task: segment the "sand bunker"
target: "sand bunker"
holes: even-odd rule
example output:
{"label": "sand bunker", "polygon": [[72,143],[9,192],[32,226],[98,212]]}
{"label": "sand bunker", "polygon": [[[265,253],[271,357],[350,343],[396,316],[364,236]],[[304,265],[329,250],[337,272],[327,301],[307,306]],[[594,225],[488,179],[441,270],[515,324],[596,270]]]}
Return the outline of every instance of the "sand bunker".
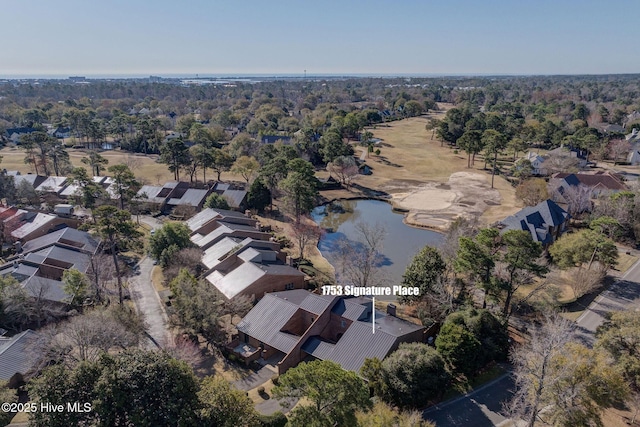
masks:
{"label": "sand bunker", "polygon": [[486,175],[469,172],[458,172],[451,175],[447,183],[433,183],[420,184],[397,181],[387,183],[385,190],[391,194],[393,205],[397,208],[409,211],[405,219],[409,224],[444,230],[448,228],[449,224],[458,217],[479,217],[490,206],[500,205],[501,199],[499,192],[495,189],[490,189],[490,182]]}
{"label": "sand bunker", "polygon": [[393,194],[393,201],[396,208],[407,210],[425,210],[430,211],[447,209],[451,206],[459,195],[455,192],[450,190],[436,188],[438,184],[434,183],[425,185],[425,187],[408,193],[401,193]]}

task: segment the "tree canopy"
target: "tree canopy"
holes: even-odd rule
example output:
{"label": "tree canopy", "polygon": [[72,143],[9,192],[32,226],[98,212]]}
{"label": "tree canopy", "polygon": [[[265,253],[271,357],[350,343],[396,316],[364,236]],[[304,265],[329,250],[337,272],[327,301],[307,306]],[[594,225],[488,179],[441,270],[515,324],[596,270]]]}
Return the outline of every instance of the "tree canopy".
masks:
{"label": "tree canopy", "polygon": [[356,410],[370,407],[369,393],[365,383],[354,372],[343,370],[337,363],[329,361],[311,361],[313,362],[302,363],[280,376],[278,385],[273,389],[273,394],[279,398],[294,397],[298,398],[305,397],[312,405],[297,407],[292,411],[289,421],[293,426],[309,425],[304,422],[310,419],[318,423],[313,425],[356,425],[355,414]]}
{"label": "tree canopy", "polygon": [[156,230],[154,234],[150,237],[149,244],[149,252],[152,257],[157,260],[161,266],[165,267],[174,255],[181,250],[192,246],[190,239],[190,231],[186,224],[182,223],[168,223]]}
{"label": "tree canopy", "polygon": [[468,309],[450,314],[446,319],[435,342],[438,351],[456,371],[467,375],[471,375],[490,362],[503,360],[507,357],[508,343],[508,336],[506,326],[487,310],[479,309]]}
{"label": "tree canopy", "polygon": [[418,287],[420,290],[420,294],[416,296],[405,296],[401,297],[401,301],[406,302],[416,301],[431,291],[436,282],[441,279],[442,275],[445,271],[446,265],[437,249],[430,246],[426,246],[416,254],[407,267],[403,276],[402,285],[409,287]]}
{"label": "tree canopy", "polygon": [[64,405],[80,402],[91,403],[91,410],[87,412],[64,411],[60,412],[36,411],[30,421],[35,426],[55,427],[60,426],[97,424],[103,426],[112,425],[161,426],[196,425],[199,404],[197,399],[198,382],[191,369],[183,362],[177,361],[165,353],[131,349],[113,355],[105,354],[96,362],[83,362],[72,368],[67,368],[62,365],[55,365],[45,369],[42,374],[30,383],[29,390],[32,400],[38,405],[42,402],[53,402]]}
{"label": "tree canopy", "polygon": [[377,395],[389,403],[402,408],[419,408],[425,406],[428,402],[441,396],[451,380],[451,376],[446,368],[444,359],[434,348],[421,343],[404,343],[381,363],[375,359],[367,359],[361,371],[362,375],[370,381]]}

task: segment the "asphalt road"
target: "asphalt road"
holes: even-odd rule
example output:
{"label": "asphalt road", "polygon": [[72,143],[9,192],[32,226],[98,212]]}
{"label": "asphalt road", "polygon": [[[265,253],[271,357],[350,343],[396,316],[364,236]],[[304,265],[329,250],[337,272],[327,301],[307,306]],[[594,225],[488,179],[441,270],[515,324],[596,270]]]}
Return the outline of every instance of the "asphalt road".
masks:
{"label": "asphalt road", "polygon": [[595,339],[594,334],[596,330],[604,321],[604,315],[608,312],[630,309],[640,310],[640,262],[636,262],[633,266],[626,271],[610,288],[602,292],[576,321],[578,327],[577,334],[580,339],[588,345],[592,345]]}
{"label": "asphalt road", "polygon": [[423,417],[435,423],[437,427],[452,426],[479,427],[488,427],[497,425],[509,420],[499,413],[502,411],[502,402],[510,398],[514,384],[511,375],[506,374],[481,387],[469,394],[443,403],[430,408],[424,411]]}

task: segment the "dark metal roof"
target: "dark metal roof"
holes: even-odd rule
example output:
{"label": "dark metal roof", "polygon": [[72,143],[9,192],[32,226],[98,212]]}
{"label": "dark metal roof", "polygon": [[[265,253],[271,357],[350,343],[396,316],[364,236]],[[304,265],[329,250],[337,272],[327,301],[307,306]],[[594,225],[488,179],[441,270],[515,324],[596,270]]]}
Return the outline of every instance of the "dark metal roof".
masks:
{"label": "dark metal roof", "polygon": [[182,205],[187,205],[197,207],[202,203],[203,203],[208,194],[209,190],[203,189],[193,189],[189,188],[180,198],[173,198],[169,199],[168,204],[173,206]]}
{"label": "dark metal roof", "polygon": [[229,210],[206,208],[188,220],[186,223],[192,232],[195,232],[212,220],[217,219],[221,220],[228,219],[233,223],[233,218],[241,218],[245,223],[248,219],[247,216],[242,213],[235,211]]}
{"label": "dark metal roof", "polygon": [[[334,344],[317,335],[308,338],[302,345],[302,350],[318,359],[331,360],[340,364],[344,369],[358,372],[366,359],[376,357],[382,360],[396,348],[402,337],[424,329],[424,327],[376,311],[375,334],[370,317],[370,301],[366,298],[346,298],[315,295],[303,290],[293,290],[266,295],[238,325],[238,330],[286,353],[302,338],[288,334],[283,338],[280,331],[287,322],[291,319],[299,308],[319,315],[332,306],[331,302],[336,298],[340,299],[333,307],[332,312],[346,318],[345,313],[354,318],[365,318],[366,321],[354,320],[340,339]],[[286,339],[287,347],[281,344]]]}
{"label": "dark metal roof", "polygon": [[285,353],[289,353],[301,337],[286,333],[280,331],[299,308],[297,305],[283,299],[267,293],[258,303],[240,322],[237,326],[238,330]]}
{"label": "dark metal roof", "polygon": [[[300,304],[300,308],[305,310],[314,314],[321,314],[328,308],[334,298],[332,297],[321,296],[317,295],[308,293],[306,297]],[[300,272],[296,270],[291,267],[287,266],[289,268],[300,274]]]}
{"label": "dark metal roof", "polygon": [[22,247],[22,253],[26,253],[36,251],[53,245],[57,243],[63,245],[75,247],[92,254],[96,252],[99,243],[89,233],[68,227],[52,232],[40,237],[27,242]]}
{"label": "dark metal roof", "polygon": [[33,276],[22,283],[22,287],[32,295],[32,296],[42,298],[50,301],[63,302],[67,302],[70,296],[63,291],[64,283],[60,281],[50,279],[36,276]]}
{"label": "dark metal roof", "polygon": [[64,263],[72,264],[72,267],[85,274],[88,269],[90,264],[90,256],[78,250],[74,250],[54,245],[44,249],[27,254],[25,258],[27,260],[40,263],[45,263],[47,260],[52,261],[58,261]]}
{"label": "dark metal roof", "polygon": [[385,358],[393,349],[396,343],[397,337],[379,330],[373,333],[371,323],[357,321],[352,323],[340,339],[327,359],[331,360],[341,365],[343,369],[358,372],[363,364],[366,358],[372,358],[376,357],[381,360]]}
{"label": "dark metal roof", "polygon": [[331,355],[336,345],[322,340],[320,336],[312,336],[307,340],[301,348],[305,352],[317,358],[322,360],[326,360],[331,359]]}
{"label": "dark metal roof", "polygon": [[353,321],[358,320],[364,320],[369,317],[371,309],[371,301],[369,301],[368,306],[357,302],[353,302],[348,299],[342,299],[333,306],[332,312],[345,318]]}
{"label": "dark metal roof", "polygon": [[32,360],[32,354],[26,350],[28,342],[36,335],[32,330],[27,330],[10,338],[0,338],[0,380],[7,381],[17,373],[27,374],[33,366],[35,360]]}
{"label": "dark metal roof", "polygon": [[228,189],[223,192],[222,196],[226,199],[230,207],[237,208],[241,206],[245,199],[247,195],[247,191],[241,190],[232,190]]}

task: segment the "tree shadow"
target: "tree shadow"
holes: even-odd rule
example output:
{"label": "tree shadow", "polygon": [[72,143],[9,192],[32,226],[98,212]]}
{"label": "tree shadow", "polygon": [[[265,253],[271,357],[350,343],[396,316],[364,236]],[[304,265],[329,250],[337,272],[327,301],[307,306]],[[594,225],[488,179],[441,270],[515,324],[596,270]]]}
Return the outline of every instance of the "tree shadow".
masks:
{"label": "tree shadow", "polygon": [[[341,249],[343,245],[347,245],[356,253],[360,253],[364,252],[364,245],[362,242],[351,240],[342,232],[328,233],[321,240],[318,245],[318,248],[331,264],[335,265],[340,262]],[[393,261],[387,256],[381,253],[379,253],[376,260],[375,267],[384,267],[393,265]]]}

